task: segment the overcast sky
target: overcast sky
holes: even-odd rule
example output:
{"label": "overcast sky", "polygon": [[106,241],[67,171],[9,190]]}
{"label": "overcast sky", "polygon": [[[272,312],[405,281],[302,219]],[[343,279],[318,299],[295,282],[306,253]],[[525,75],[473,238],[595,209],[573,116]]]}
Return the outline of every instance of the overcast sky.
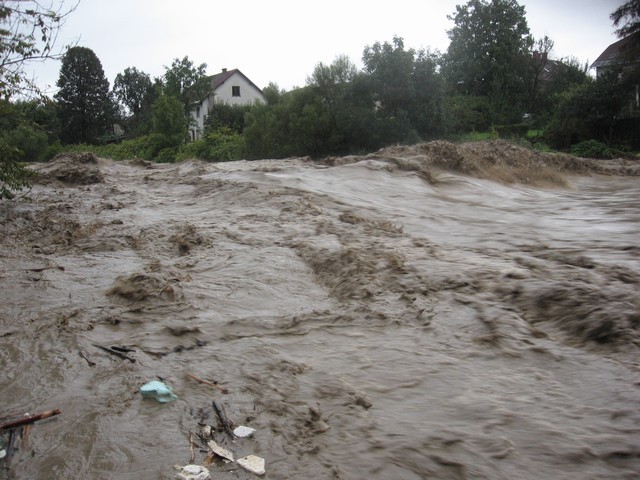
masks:
{"label": "overcast sky", "polygon": [[[330,63],[339,55],[345,54],[360,68],[363,48],[376,42],[391,41],[394,35],[404,38],[406,48],[446,51],[449,43],[447,32],[454,25],[446,16],[454,13],[456,4],[465,4],[467,0],[393,0],[382,2],[375,0],[325,0],[321,1],[265,0],[225,1],[203,0],[81,0],[78,7],[68,18],[60,34],[59,43],[75,42],[94,51],[100,60],[111,86],[116,75],[128,67],[136,67],[154,77],[161,76],[174,59],[186,56],[196,64],[207,63],[209,75],[217,73],[223,68],[238,68],[262,89],[272,81],[285,91],[304,84],[318,62]],[[592,62],[611,43],[617,40],[609,16],[624,0],[518,0],[526,9],[529,27],[534,37],[548,36],[556,43],[551,58],[575,56],[582,62]],[[55,88],[61,63],[51,61],[33,67],[39,86]]]}

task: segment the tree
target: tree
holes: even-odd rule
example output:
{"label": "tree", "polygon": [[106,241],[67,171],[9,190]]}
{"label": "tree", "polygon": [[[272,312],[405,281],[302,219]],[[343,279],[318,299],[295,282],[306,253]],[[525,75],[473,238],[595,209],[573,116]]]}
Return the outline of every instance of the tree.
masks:
{"label": "tree", "polygon": [[377,42],[372,46],[366,46],[363,55],[364,67],[374,99],[376,116],[380,119],[378,126],[383,129],[375,133],[387,144],[402,141],[414,141],[418,139],[432,136],[438,132],[442,125],[440,76],[437,71],[437,55],[423,50],[405,49],[403,39],[395,36],[391,42],[382,43]]}
{"label": "tree", "polygon": [[64,55],[57,85],[59,89],[55,96],[59,106],[59,116],[61,127],[61,139],[63,143],[96,143],[100,137],[106,134],[113,118],[114,109],[110,94],[109,83],[105,76],[101,63],[93,51],[85,47],[73,47]]}
{"label": "tree", "polygon": [[158,97],[158,93],[149,75],[140,71],[135,67],[130,67],[117,75],[114,82],[113,93],[115,97],[126,109],[130,115],[129,122],[130,129],[138,133],[145,133],[146,127],[150,121],[151,117],[151,107]]}
{"label": "tree", "polygon": [[121,104],[126,107],[131,114],[135,116],[140,113],[150,92],[153,88],[153,84],[149,75],[140,71],[135,67],[130,67],[125,69],[123,73],[119,73],[115,79],[113,89],[114,94]]}
{"label": "tree", "polygon": [[[6,105],[11,97],[31,93],[38,93],[38,89],[26,74],[25,68],[31,61],[42,61],[53,58],[59,58],[61,50],[56,48],[56,41],[59,30],[66,16],[74,10],[75,6],[68,10],[64,9],[64,1],[53,2],[45,8],[38,1],[18,0],[1,0],[0,5],[0,97]],[[13,197],[13,192],[29,186],[30,182],[31,172],[18,163],[25,158],[25,152],[11,142],[17,140],[5,135],[0,135],[0,199]],[[7,111],[3,106],[0,110],[4,120],[13,114],[12,110]],[[17,126],[23,134],[25,129]],[[22,140],[26,135],[20,135]]]}
{"label": "tree", "polygon": [[[346,55],[340,55],[329,66],[321,62],[316,65],[312,74],[307,79],[307,83],[310,89],[320,98],[321,102],[316,106],[315,111],[321,118],[326,128],[316,133],[324,135],[322,139],[317,138],[319,151],[314,152],[314,154],[337,154],[344,153],[353,148],[354,139],[352,134],[353,120],[352,114],[355,108],[352,92],[353,83],[359,74],[358,69]],[[307,106],[307,112],[311,111]]]}
{"label": "tree", "polygon": [[165,67],[166,72],[164,76],[165,86],[165,94],[179,99],[183,105],[185,115],[189,115],[195,104],[207,96],[212,91],[212,86],[206,74],[207,63],[196,66],[186,55],[182,60],[175,58],[170,67]]}
{"label": "tree", "polygon": [[183,111],[183,105],[177,98],[162,94],[153,105],[153,114],[152,118],[153,130],[149,137],[150,149],[151,147],[150,156],[161,161],[174,161],[176,152],[179,146],[185,142],[188,134],[187,121]]}
{"label": "tree", "polygon": [[489,97],[495,113],[494,122],[507,122],[520,116],[526,92],[524,81],[527,66],[525,61],[528,57],[533,42],[525,16],[525,8],[519,5],[516,0],[470,0],[466,5],[457,5],[455,15],[447,17],[456,24],[448,33],[451,42],[443,59],[442,70],[450,90],[455,93]]}
{"label": "tree", "polygon": [[[629,0],[613,12],[610,16],[613,22],[614,26],[619,27],[616,33],[621,39],[632,35],[640,34],[640,0]],[[640,39],[636,39],[636,44],[637,46]]]}
{"label": "tree", "polygon": [[620,72],[610,71],[603,75],[600,75],[596,81],[586,82],[560,94],[557,98],[557,106],[553,117],[545,132],[547,140],[553,148],[568,149],[571,145],[587,140],[596,139],[610,144],[614,138],[615,132],[616,118],[626,102],[626,92],[619,88],[618,76]]}
{"label": "tree", "polygon": [[0,4],[0,97],[7,99],[14,95],[29,92],[38,93],[38,89],[25,72],[25,66],[31,62],[52,59],[58,59],[62,56],[64,49],[57,49],[56,42],[59,30],[63,24],[66,17],[74,10],[75,6],[68,10],[64,9],[64,1],[52,2],[46,7],[37,1],[21,0],[3,0]]}

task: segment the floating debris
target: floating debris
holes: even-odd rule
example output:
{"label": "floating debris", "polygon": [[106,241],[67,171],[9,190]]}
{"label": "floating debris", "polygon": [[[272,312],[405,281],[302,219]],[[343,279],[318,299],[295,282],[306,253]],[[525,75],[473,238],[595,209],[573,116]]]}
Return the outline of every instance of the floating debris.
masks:
{"label": "floating debris", "polygon": [[250,427],[242,426],[238,426],[233,430],[233,434],[237,437],[244,438],[249,437],[255,433],[256,429]]}
{"label": "floating debris", "polygon": [[176,478],[183,480],[210,480],[211,476],[208,469],[202,466],[190,464],[183,467],[177,466],[174,468],[182,470],[178,474]]}
{"label": "floating debris", "polygon": [[216,443],[216,442],[212,440],[208,442],[208,445],[215,454],[224,459],[232,462],[235,461],[233,453],[221,446]]}
{"label": "floating debris", "polygon": [[135,352],[135,350],[127,347],[117,346],[105,346],[97,344],[92,345],[103,350],[121,359],[130,361],[131,363],[135,363],[136,361],[135,359],[127,355],[127,353]]}
{"label": "floating debris", "polygon": [[162,382],[158,381],[151,381],[141,387],[140,388],[140,392],[144,398],[149,398],[154,399],[161,403],[165,403],[173,401],[177,399],[177,397],[171,390],[167,385]]}
{"label": "floating debris", "polygon": [[237,461],[238,464],[247,470],[257,475],[263,475],[266,473],[265,466],[265,461],[263,458],[253,455],[249,455],[239,459]]}

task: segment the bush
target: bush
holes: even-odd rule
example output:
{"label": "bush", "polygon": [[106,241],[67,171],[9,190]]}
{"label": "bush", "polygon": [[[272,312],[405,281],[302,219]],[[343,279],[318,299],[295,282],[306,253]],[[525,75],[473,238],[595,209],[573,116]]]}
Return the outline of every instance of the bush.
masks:
{"label": "bush", "polygon": [[107,145],[103,147],[103,156],[117,160],[122,160],[138,158],[148,160],[152,160],[152,153],[149,141],[148,136],[144,136],[129,140],[126,140],[116,144]]}
{"label": "bush", "polygon": [[33,127],[23,124],[12,130],[7,133],[7,141],[9,145],[19,149],[22,153],[22,161],[31,162],[39,162],[44,160],[47,154],[48,142],[48,138],[46,133],[37,127]]}
{"label": "bush", "polygon": [[467,95],[458,95],[445,98],[444,107],[444,114],[446,129],[449,133],[457,134],[478,131],[485,131],[490,127],[491,110],[489,101],[486,97]]}
{"label": "bush", "polygon": [[17,148],[10,145],[5,139],[0,137],[0,199],[7,198],[14,198],[13,192],[18,191],[30,186],[30,181],[33,176],[33,172],[25,168],[23,164],[19,163],[23,153]]}
{"label": "bush", "polygon": [[570,151],[572,155],[586,158],[605,159],[612,159],[621,156],[622,152],[603,143],[596,140],[588,140],[576,144],[572,146]]}
{"label": "bush", "polygon": [[210,161],[226,161],[237,160],[241,158],[244,151],[244,144],[243,137],[234,131],[227,127],[222,127],[213,132],[206,135],[203,139],[192,142],[182,146],[178,152],[177,159],[182,160],[193,158]]}

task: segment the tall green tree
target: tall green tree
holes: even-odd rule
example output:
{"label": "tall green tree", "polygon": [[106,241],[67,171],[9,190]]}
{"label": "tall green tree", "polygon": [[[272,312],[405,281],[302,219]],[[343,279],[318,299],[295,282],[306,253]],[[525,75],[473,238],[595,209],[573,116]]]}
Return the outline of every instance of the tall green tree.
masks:
{"label": "tall green tree", "polygon": [[440,77],[437,71],[437,55],[423,50],[405,49],[403,38],[394,37],[392,42],[377,42],[373,45],[365,47],[363,54],[364,69],[374,98],[376,115],[380,121],[377,125],[383,129],[376,133],[383,138],[385,143],[415,140],[432,136],[438,132],[441,125],[441,97],[442,93]]}
{"label": "tall green tree", "polygon": [[100,137],[108,133],[110,125],[113,120],[114,108],[110,93],[109,83],[105,76],[100,60],[91,49],[84,47],[73,47],[64,55],[57,85],[59,89],[55,96],[59,106],[59,115],[61,130],[60,136],[63,143],[67,144],[76,143],[96,143]]}
{"label": "tall green tree", "polygon": [[[358,108],[356,104],[357,99],[353,96],[354,90],[354,82],[360,73],[355,65],[346,55],[339,55],[332,63],[328,65],[321,62],[316,65],[313,72],[307,79],[308,86],[322,101],[314,111],[320,115],[326,128],[316,133],[323,135],[321,142],[317,144],[319,150],[313,154],[340,154],[352,150],[357,142],[353,130],[358,121],[353,115]],[[369,110],[373,105],[372,103],[368,105]]]}
{"label": "tall green tree", "polygon": [[[39,90],[26,73],[25,68],[31,61],[41,61],[60,57],[62,50],[56,44],[57,35],[64,20],[75,8],[66,9],[63,0],[50,2],[46,6],[35,0],[1,0],[0,6],[0,115],[2,122],[16,123],[18,119],[15,115],[16,110],[10,108],[8,100],[17,95],[39,94]],[[32,141],[23,142],[25,135],[20,134],[20,140],[16,146],[16,135],[9,135],[9,131],[3,128],[0,134],[0,199],[13,197],[14,192],[29,186],[31,174],[20,162],[30,155],[19,147],[34,145]],[[42,138],[41,133],[24,125],[15,125],[19,132],[25,133],[25,127],[31,132]]]}
{"label": "tall green tree", "polygon": [[149,136],[150,152],[151,157],[161,161],[173,161],[177,152],[178,147],[186,141],[188,133],[188,129],[187,120],[184,114],[183,106],[178,98],[163,94],[153,104],[152,123],[153,127],[152,132]]}
{"label": "tall green tree", "polygon": [[456,25],[447,32],[451,41],[443,60],[442,71],[446,79],[450,91],[454,93],[488,97],[495,112],[494,122],[505,122],[519,117],[523,108],[522,104],[526,94],[525,81],[528,57],[533,41],[527,24],[525,8],[515,0],[470,0],[466,4],[457,6],[454,14],[448,17]]}
{"label": "tall green tree", "polygon": [[185,115],[189,115],[190,111],[194,108],[195,104],[207,96],[211,91],[212,87],[209,78],[206,74],[207,64],[203,63],[197,66],[186,56],[181,59],[175,58],[170,67],[165,67],[164,83],[165,89],[165,94],[179,99],[183,105]]}
{"label": "tall green tree", "polygon": [[151,119],[151,111],[153,103],[157,100],[159,93],[149,75],[139,70],[135,67],[129,67],[117,75],[114,81],[113,94],[118,101],[126,110],[129,129],[138,134],[144,133],[148,132]]}
{"label": "tall green tree", "polygon": [[149,92],[153,90],[153,85],[150,76],[134,67],[128,67],[122,73],[118,73],[114,81],[113,91],[115,96],[122,105],[127,108],[132,115],[138,115],[144,106],[145,102],[149,95]]}

